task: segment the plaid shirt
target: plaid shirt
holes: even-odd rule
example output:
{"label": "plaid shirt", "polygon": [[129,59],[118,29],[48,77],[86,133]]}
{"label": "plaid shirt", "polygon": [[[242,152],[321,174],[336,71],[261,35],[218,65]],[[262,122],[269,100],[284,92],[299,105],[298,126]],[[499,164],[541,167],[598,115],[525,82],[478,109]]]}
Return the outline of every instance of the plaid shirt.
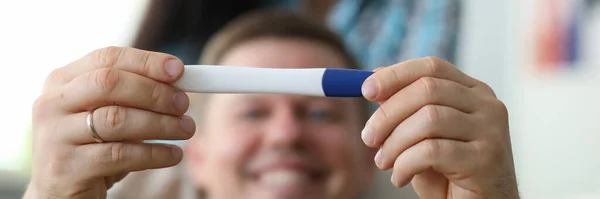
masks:
{"label": "plaid shirt", "polygon": [[[457,0],[339,0],[330,12],[327,24],[343,38],[347,46],[354,54],[365,69],[373,69],[380,66],[386,66],[410,59],[428,56],[436,56],[451,62],[455,60],[460,17],[461,1]],[[300,2],[296,0],[282,0],[274,1],[270,0],[266,3],[275,6],[284,6],[294,9],[300,8]]]}

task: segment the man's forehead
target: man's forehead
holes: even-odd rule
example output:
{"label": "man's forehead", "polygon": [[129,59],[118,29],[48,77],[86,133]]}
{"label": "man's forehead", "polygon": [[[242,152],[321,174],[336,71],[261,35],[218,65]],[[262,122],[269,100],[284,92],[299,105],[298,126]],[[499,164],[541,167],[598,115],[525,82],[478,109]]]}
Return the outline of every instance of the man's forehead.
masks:
{"label": "man's forehead", "polygon": [[265,38],[263,39],[258,39],[242,43],[235,46],[231,50],[224,54],[221,64],[226,65],[230,65],[265,68],[344,68],[344,62],[338,54],[329,47],[321,43],[300,39],[289,39]]}
{"label": "man's forehead", "polygon": [[299,95],[277,94],[265,94],[250,93],[246,94],[214,94],[217,96],[222,96],[221,100],[228,101],[233,103],[256,102],[269,102],[279,100],[283,100],[293,102],[307,102],[314,103],[331,104],[333,105],[340,104],[340,105],[352,102],[350,98],[337,98],[325,97],[307,96]]}

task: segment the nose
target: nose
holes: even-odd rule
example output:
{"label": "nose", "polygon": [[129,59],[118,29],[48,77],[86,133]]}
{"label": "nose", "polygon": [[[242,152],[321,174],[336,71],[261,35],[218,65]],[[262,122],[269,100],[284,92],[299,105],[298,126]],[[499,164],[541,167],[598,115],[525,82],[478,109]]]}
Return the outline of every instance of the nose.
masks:
{"label": "nose", "polygon": [[263,141],[269,147],[273,147],[277,148],[281,147],[286,148],[294,147],[298,147],[301,145],[303,132],[303,123],[297,115],[293,109],[288,109],[282,110],[280,109],[270,120],[264,133],[266,134]]}

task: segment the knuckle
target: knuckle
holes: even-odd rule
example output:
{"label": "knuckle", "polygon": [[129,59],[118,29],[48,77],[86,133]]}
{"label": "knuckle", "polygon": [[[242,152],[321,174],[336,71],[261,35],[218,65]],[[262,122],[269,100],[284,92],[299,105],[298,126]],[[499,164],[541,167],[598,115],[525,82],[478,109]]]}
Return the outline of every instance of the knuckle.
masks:
{"label": "knuckle", "polygon": [[146,158],[150,161],[155,161],[160,160],[161,156],[161,151],[159,147],[157,146],[151,146],[149,151],[146,154]]}
{"label": "knuckle", "polygon": [[93,65],[97,68],[103,68],[112,67],[120,55],[123,49],[120,47],[113,46],[109,46],[109,47],[102,48],[95,51],[91,53]]}
{"label": "knuckle", "polygon": [[149,52],[142,52],[141,55],[142,63],[140,70],[141,73],[146,75],[150,74],[151,66],[151,53]]}
{"label": "knuckle", "polygon": [[484,82],[479,81],[478,84],[478,86],[482,87],[482,89],[486,92],[490,93],[491,95],[495,97],[496,95],[494,91],[490,85]]}
{"label": "knuckle", "polygon": [[62,68],[55,68],[47,75],[45,80],[45,84],[48,84],[50,82],[56,81],[56,80],[61,78],[62,76]]}
{"label": "knuckle", "polygon": [[66,82],[63,72],[64,69],[60,68],[55,68],[57,69],[54,69],[48,74],[44,80],[42,90],[43,93],[55,90],[57,90],[59,86],[64,84],[68,82],[67,80]]}
{"label": "knuckle", "polygon": [[437,93],[439,90],[439,85],[436,79],[432,77],[422,77],[424,78],[420,78],[419,81],[422,84],[423,88],[423,95],[424,95],[427,102],[435,102],[436,99],[437,101]]}
{"label": "knuckle", "polygon": [[35,119],[37,116],[41,116],[44,111],[43,111],[48,105],[49,104],[53,104],[49,101],[51,101],[50,97],[47,95],[41,95],[33,102],[32,109],[32,114]]}
{"label": "knuckle", "polygon": [[51,78],[60,77],[62,73],[62,70],[64,69],[60,68],[56,68],[54,69],[48,74],[47,78]]}
{"label": "knuckle", "polygon": [[386,103],[382,103],[384,104],[381,104],[380,108],[376,111],[376,115],[377,119],[380,123],[385,123],[391,119],[391,115],[387,112],[388,108],[389,105]]}
{"label": "knuckle", "polygon": [[430,138],[436,137],[439,129],[437,128],[439,124],[442,119],[440,113],[439,107],[435,105],[427,105],[421,109],[422,113],[422,118],[424,126],[423,133],[425,137]]}
{"label": "knuckle", "polygon": [[508,109],[505,104],[501,101],[497,99],[493,99],[490,103],[492,107],[493,111],[492,115],[490,115],[492,120],[496,121],[498,125],[495,125],[495,132],[497,132],[497,136],[506,142],[510,142],[509,129],[508,130],[509,123],[508,118],[509,113]]}
{"label": "knuckle", "polygon": [[493,90],[490,85],[484,82],[479,81],[479,84],[487,90],[491,92],[493,92]]}
{"label": "knuckle", "polygon": [[445,61],[437,57],[430,56],[425,58],[426,59],[428,63],[426,64],[429,75],[431,75],[433,76],[441,74],[443,72],[443,68]]}
{"label": "knuckle", "polygon": [[497,100],[493,100],[495,106],[498,113],[503,117],[508,117],[508,109],[506,105],[501,101],[496,99]]}
{"label": "knuckle", "polygon": [[396,78],[393,80],[398,81],[399,81],[403,79],[402,77],[402,73],[405,73],[398,67],[401,65],[396,66],[388,67],[392,72],[392,74],[394,74],[393,78]]}
{"label": "knuckle", "polygon": [[160,104],[161,99],[165,96],[164,87],[157,83],[154,83],[150,91],[150,99],[153,104],[158,105]]}
{"label": "knuckle", "polygon": [[46,118],[51,114],[48,113],[50,113],[49,109],[55,106],[54,104],[56,104],[55,101],[57,97],[58,99],[57,95],[53,94],[44,94],[40,96],[33,102],[32,109],[32,118],[34,123],[38,120],[42,120]]}
{"label": "knuckle", "polygon": [[431,125],[438,123],[441,119],[440,112],[438,106],[434,105],[426,105],[423,109],[425,113],[426,117],[426,124]]}
{"label": "knuckle", "polygon": [[127,120],[127,108],[119,106],[109,106],[105,108],[104,107],[103,115],[105,127],[107,127],[107,132],[104,133],[116,133],[123,130]]}
{"label": "knuckle", "polygon": [[429,159],[434,160],[440,157],[441,149],[441,148],[439,140],[435,139],[429,139],[425,141],[426,150],[426,157],[431,158]]}
{"label": "knuckle", "polygon": [[488,97],[483,99],[484,103],[487,104],[488,109],[493,113],[492,117],[498,117],[495,119],[500,119],[507,118],[509,113],[508,114],[508,109],[506,105],[500,100],[494,97]]}
{"label": "knuckle", "polygon": [[165,135],[174,130],[172,129],[178,129],[176,128],[172,128],[174,127],[178,125],[178,124],[173,121],[174,120],[168,117],[170,116],[166,116],[162,115],[163,116],[158,116],[160,117],[159,121],[160,121],[157,129],[159,134]]}
{"label": "knuckle", "polygon": [[107,94],[113,92],[116,87],[117,87],[119,80],[119,74],[117,70],[110,68],[103,68],[93,72],[89,77],[89,83],[92,85],[89,87],[99,89],[101,93]]}
{"label": "knuckle", "polygon": [[105,158],[107,155],[107,161],[108,159],[111,164],[119,164],[117,165],[124,163],[126,160],[127,146],[125,143],[119,142],[113,142],[108,145],[107,150],[105,153]]}

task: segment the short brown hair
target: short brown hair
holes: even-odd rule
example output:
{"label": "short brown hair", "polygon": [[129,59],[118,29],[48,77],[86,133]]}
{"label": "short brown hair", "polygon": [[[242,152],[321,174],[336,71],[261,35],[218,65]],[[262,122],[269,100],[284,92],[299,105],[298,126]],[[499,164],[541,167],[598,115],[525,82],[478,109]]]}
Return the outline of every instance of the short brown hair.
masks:
{"label": "short brown hair", "polygon": [[[242,15],[228,24],[215,34],[207,44],[204,49],[199,61],[200,64],[215,65],[220,64],[222,58],[228,51],[241,44],[259,39],[268,38],[295,39],[303,39],[312,42],[317,42],[329,47],[338,53],[345,63],[346,68],[353,69],[360,69],[359,65],[352,54],[348,50],[339,36],[322,23],[313,19],[309,16],[290,11],[277,9],[279,10],[261,10]],[[191,99],[197,103],[195,109],[204,109],[202,101],[206,101],[209,96],[202,94],[192,94]],[[367,100],[363,100],[364,102],[361,108],[361,120],[366,123],[368,110]],[[197,119],[201,119],[201,114],[193,114]]]}
{"label": "short brown hair", "polygon": [[218,64],[224,55],[231,49],[243,43],[262,38],[302,39],[324,44],[340,54],[347,67],[351,69],[358,69],[359,66],[353,55],[348,51],[343,42],[337,34],[332,31],[324,24],[309,17],[309,16],[285,10],[262,10],[243,15],[228,24],[215,35],[207,44],[200,59],[201,64]]}

